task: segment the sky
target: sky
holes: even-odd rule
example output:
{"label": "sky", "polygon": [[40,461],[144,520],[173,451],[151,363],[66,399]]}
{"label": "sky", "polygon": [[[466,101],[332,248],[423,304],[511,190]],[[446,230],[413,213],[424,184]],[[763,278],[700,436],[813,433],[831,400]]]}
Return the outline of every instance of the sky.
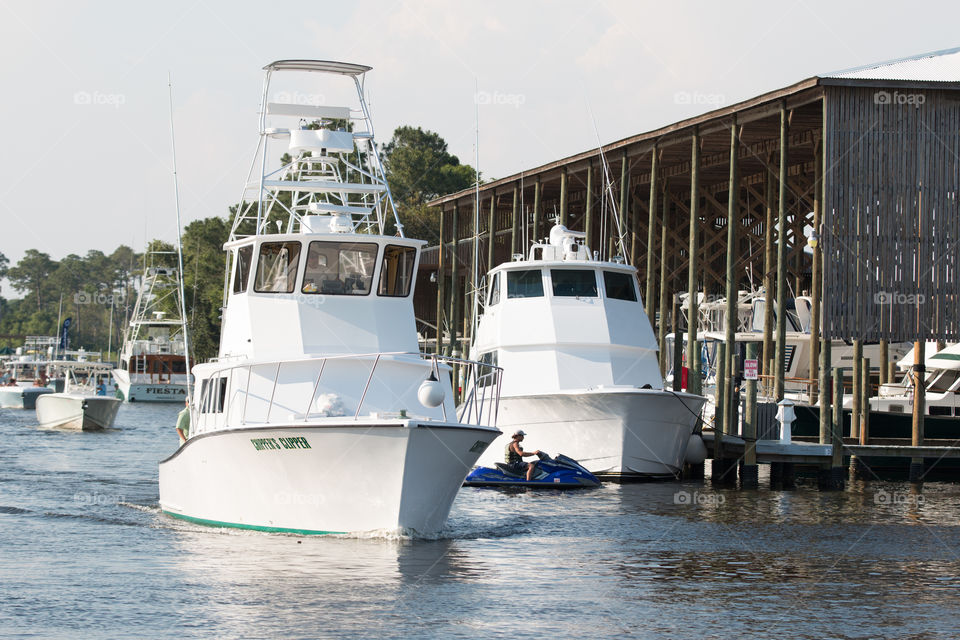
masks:
{"label": "sky", "polygon": [[167,78],[172,77],[177,159],[183,222],[226,213],[238,199],[256,146],[262,67],[273,60],[295,58],[340,60],[370,65],[367,87],[379,144],[385,144],[396,126],[414,124],[439,133],[462,162],[474,164],[476,116],[479,110],[479,166],[485,178],[497,178],[652,129],[824,73],[960,45],[960,3],[830,2],[621,2],[612,0],[480,2],[426,1],[235,3],[210,0],[149,2],[0,2],[0,74],[4,86],[0,107],[4,133],[0,147],[0,251],[14,263],[31,247],[57,258],[97,249],[108,253],[122,243],[139,250],[152,238],[176,240],[176,225]]}

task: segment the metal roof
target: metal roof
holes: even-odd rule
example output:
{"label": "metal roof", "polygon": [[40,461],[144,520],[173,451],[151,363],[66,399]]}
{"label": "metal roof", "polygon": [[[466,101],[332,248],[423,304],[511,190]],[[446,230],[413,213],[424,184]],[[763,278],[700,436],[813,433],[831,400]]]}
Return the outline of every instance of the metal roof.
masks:
{"label": "metal roof", "polygon": [[267,70],[302,71],[330,73],[344,75],[353,76],[362,75],[373,68],[365,65],[333,61],[309,60],[278,60],[267,65],[262,69]]}
{"label": "metal roof", "polygon": [[876,63],[821,75],[818,77],[825,78],[875,80],[919,81],[938,82],[960,82],[960,48],[953,48],[889,61]]}

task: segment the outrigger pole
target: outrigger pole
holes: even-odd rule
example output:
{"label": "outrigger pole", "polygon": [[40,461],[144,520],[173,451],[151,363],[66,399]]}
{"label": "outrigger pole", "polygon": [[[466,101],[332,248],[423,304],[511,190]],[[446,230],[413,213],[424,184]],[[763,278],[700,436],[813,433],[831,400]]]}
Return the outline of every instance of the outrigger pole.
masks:
{"label": "outrigger pole", "polygon": [[177,225],[178,246],[177,250],[178,264],[178,285],[180,302],[181,330],[183,335],[187,380],[186,387],[188,403],[192,408],[192,395],[190,381],[190,352],[188,338],[188,329],[186,323],[187,317],[185,303],[184,278],[182,248],[182,228],[176,160],[172,93],[172,84],[169,71],[168,73],[168,88],[173,171]]}

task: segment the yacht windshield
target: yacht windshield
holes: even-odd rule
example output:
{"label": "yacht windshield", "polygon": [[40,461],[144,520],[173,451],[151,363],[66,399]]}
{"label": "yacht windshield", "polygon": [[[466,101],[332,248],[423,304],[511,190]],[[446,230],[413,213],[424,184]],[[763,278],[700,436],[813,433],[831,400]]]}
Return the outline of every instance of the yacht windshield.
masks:
{"label": "yacht windshield", "polygon": [[508,271],[507,278],[508,298],[520,298],[541,297],[544,295],[541,270],[538,269],[534,270]]}
{"label": "yacht windshield", "polygon": [[252,260],[253,246],[247,245],[239,249],[236,254],[236,271],[234,279],[233,293],[244,293],[247,288],[249,278],[249,274]]}
{"label": "yacht windshield", "polygon": [[378,246],[374,243],[361,243],[316,241],[310,243],[302,288],[302,292],[306,294],[347,295],[368,295],[371,290],[373,273],[377,255]]}
{"label": "yacht windshield", "polygon": [[598,291],[595,271],[591,270],[551,269],[551,276],[554,296],[561,297],[598,297]]}
{"label": "yacht windshield", "polygon": [[607,271],[603,271],[606,298],[608,298],[631,301],[637,301],[637,298],[632,275],[627,273]]}
{"label": "yacht windshield", "polygon": [[396,297],[404,297],[409,294],[414,276],[414,266],[416,259],[416,248],[393,245],[387,245],[384,251],[379,282],[378,295]]}
{"label": "yacht windshield", "polygon": [[300,242],[274,242],[262,244],[258,260],[255,287],[256,292],[269,292],[292,293],[295,287],[299,258]]}

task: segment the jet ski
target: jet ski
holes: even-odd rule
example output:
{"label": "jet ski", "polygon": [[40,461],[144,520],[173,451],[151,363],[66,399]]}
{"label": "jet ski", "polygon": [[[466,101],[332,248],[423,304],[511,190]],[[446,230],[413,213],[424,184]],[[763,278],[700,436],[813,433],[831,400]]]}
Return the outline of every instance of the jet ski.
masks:
{"label": "jet ski", "polygon": [[465,479],[464,486],[485,487],[503,486],[564,489],[594,487],[601,485],[599,479],[573,459],[561,454],[553,458],[541,451],[538,455],[540,460],[537,465],[533,479],[527,482],[525,473],[515,473],[504,463],[496,463],[496,468],[476,467]]}

